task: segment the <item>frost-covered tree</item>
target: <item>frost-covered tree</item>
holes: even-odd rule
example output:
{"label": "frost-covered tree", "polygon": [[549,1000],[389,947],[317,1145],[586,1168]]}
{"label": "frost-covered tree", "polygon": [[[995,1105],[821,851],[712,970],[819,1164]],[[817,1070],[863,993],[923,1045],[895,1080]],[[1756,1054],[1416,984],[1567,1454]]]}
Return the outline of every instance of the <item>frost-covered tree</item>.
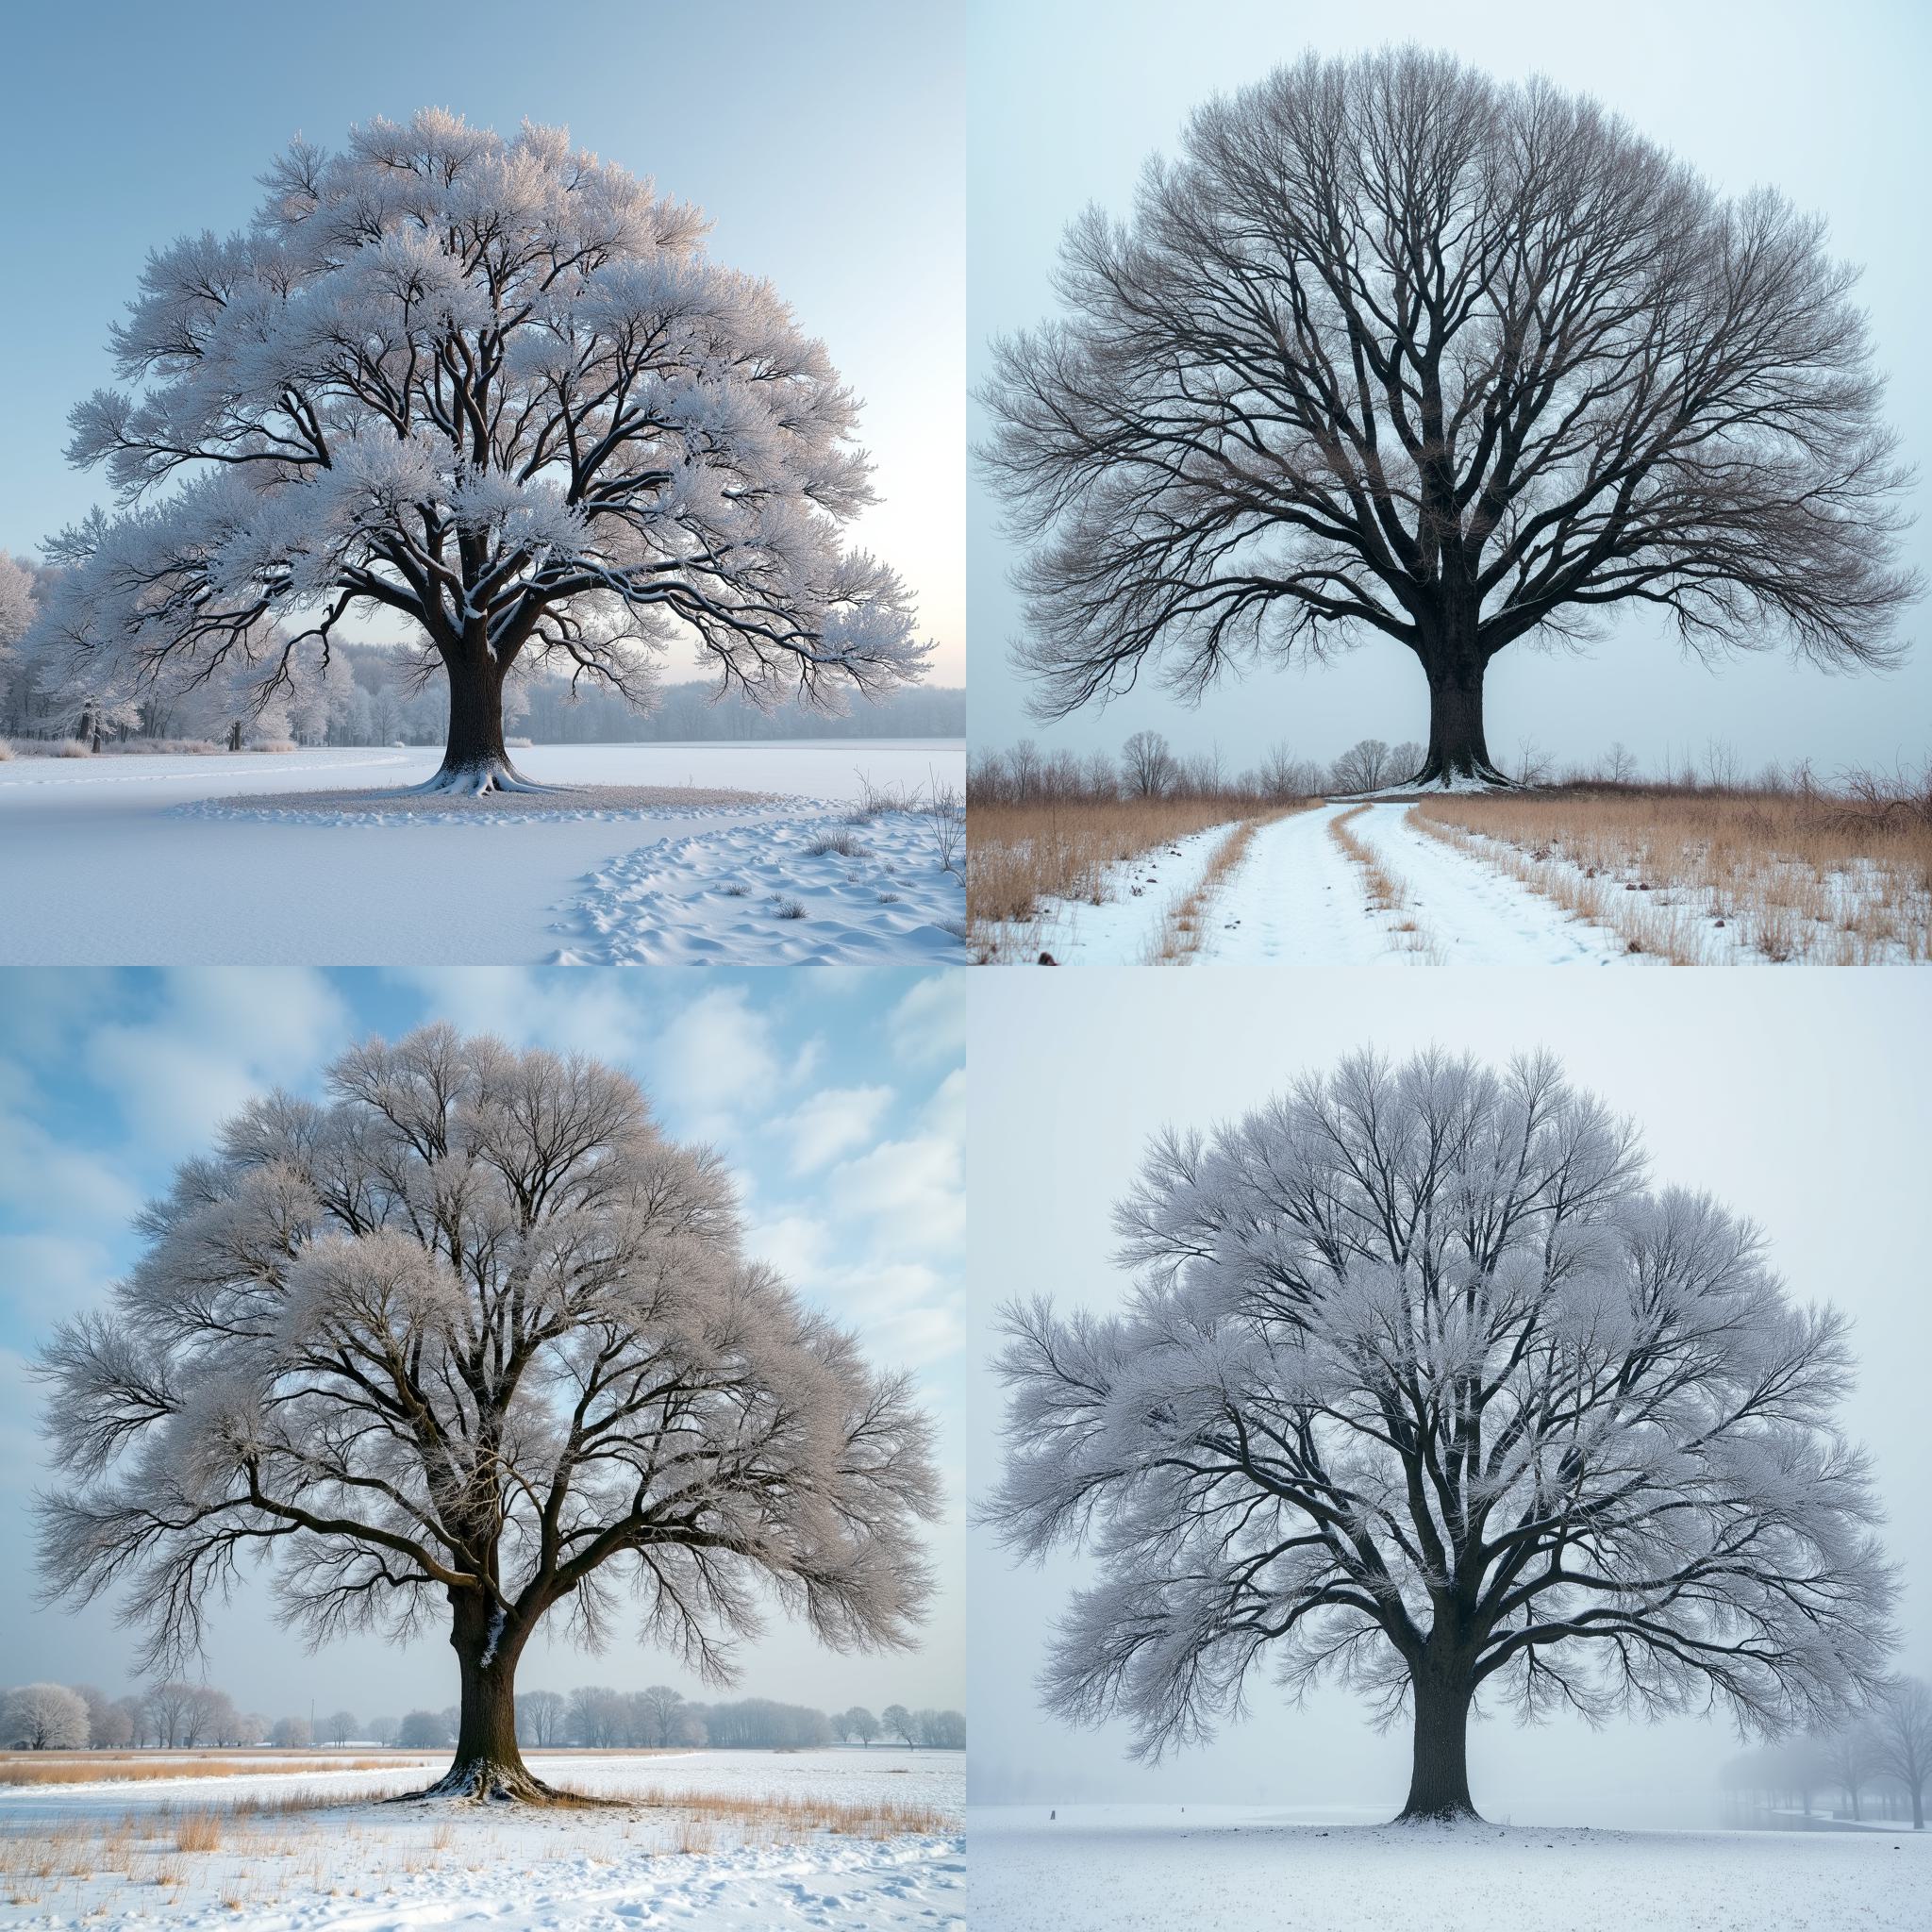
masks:
{"label": "frost-covered tree", "polygon": [[450,715],[441,787],[477,791],[517,783],[502,742],[504,678],[526,658],[646,702],[656,658],[674,637],[691,641],[725,689],[835,708],[848,693],[883,694],[917,677],[926,661],[904,585],[881,561],[842,545],[841,528],[872,500],[853,395],[769,285],[708,259],[702,216],[546,128],[527,126],[508,142],[441,111],[356,127],[340,154],[297,142],[272,165],[253,225],[224,240],[204,231],[154,252],[112,345],[124,389],[98,391],[73,411],[72,461],[106,467],[121,508],[71,527],[48,547],[71,571],[47,619],[74,660],[107,659],[141,682],[242,661],[264,694],[352,612],[399,614],[449,682]]}
{"label": "frost-covered tree", "polygon": [[1864,1457],[1837,1432],[1851,1365],[1842,1316],[1794,1303],[1768,1264],[1758,1234],[1707,1197],[1646,1185],[1636,1134],[1540,1057],[1496,1071],[1431,1052],[1398,1068],[1361,1055],[1209,1136],[1161,1136],[1115,1219],[1134,1289],[1119,1314],[1057,1313],[1042,1300],[1005,1310],[1008,1461],[989,1513],[1009,1548],[1034,1557],[1065,1543],[1091,1553],[1100,1573],[1061,1621],[1044,1677],[1047,1705],[1070,1722],[1126,1715],[1143,1757],[1197,1740],[1248,1707],[1252,1674],[1265,1667],[1292,1698],[1327,1675],[1368,1694],[1384,1723],[1410,1714],[1414,1758],[1405,1817],[1468,1814],[1467,1724],[1480,1699],[1532,1716],[1565,1707],[1594,1717],[1715,1705],[1762,1732],[1835,1722],[1882,1676],[1893,1591]]}
{"label": "frost-covered tree", "polygon": [[312,1728],[308,1719],[301,1716],[286,1716],[275,1721],[270,1729],[270,1741],[280,1749],[308,1749],[313,1745]]}
{"label": "frost-covered tree", "polygon": [[90,1740],[88,1704],[76,1691],[60,1685],[39,1682],[8,1692],[0,1721],[6,1740],[11,1747],[36,1750],[86,1748]]}
{"label": "frost-covered tree", "polygon": [[345,1051],[328,1069],[326,1102],[278,1093],[247,1106],[141,1221],[147,1249],[105,1310],[66,1323],[42,1355],[54,1451],[68,1482],[42,1500],[41,1560],[51,1597],[82,1603],[120,1585],[154,1663],[196,1650],[206,1604],[250,1554],[271,1560],[282,1614],[318,1641],[363,1626],[400,1635],[437,1621],[455,1648],[462,1690],[457,1757],[441,1791],[542,1795],[517,1755],[512,1682],[523,1647],[553,1609],[579,1641],[603,1642],[626,1594],[639,1605],[641,1637],[719,1680],[771,1598],[837,1650],[904,1645],[922,1617],[930,1584],[916,1524],[938,1507],[927,1422],[904,1376],[873,1371],[851,1334],[804,1307],[770,1270],[745,1256],[732,1182],[715,1154],[667,1140],[631,1078],[596,1061],[512,1049],[440,1024]]}
{"label": "frost-covered tree", "polygon": [[357,1718],[344,1708],[333,1713],[324,1721],[322,1735],[325,1741],[339,1746],[347,1742],[356,1736],[358,1728]]}
{"label": "frost-covered tree", "polygon": [[397,1734],[397,1744],[403,1749],[439,1749],[452,1744],[454,1734],[444,1712],[417,1709],[407,1713],[401,1722]]}
{"label": "frost-covered tree", "polygon": [[852,1735],[867,1747],[880,1735],[879,1720],[866,1707],[854,1707],[845,1714]]}
{"label": "frost-covered tree", "polygon": [[1177,160],[1150,163],[1128,223],[1091,208],[1067,233],[1058,279],[1061,317],[1000,343],[986,399],[996,426],[985,456],[1028,554],[1019,573],[1029,629],[1018,658],[1049,717],[1127,688],[1153,666],[1187,699],[1234,666],[1307,660],[1374,640],[1411,652],[1428,687],[1431,733],[1421,779],[1503,782],[1485,743],[1486,667],[1512,643],[1580,640],[1613,609],[1659,611],[1699,656],[1790,646],[1807,660],[1841,668],[1890,662],[1896,616],[1920,585],[1895,559],[1905,488],[1851,266],[1829,256],[1823,225],[1764,188],[1731,200],[1596,104],[1537,80],[1503,86],[1442,55],[1408,47],[1341,60],[1308,57],[1193,114]]}
{"label": "frost-covered tree", "polygon": [[916,1726],[911,1713],[902,1705],[894,1704],[886,1707],[881,1717],[885,1735],[897,1738],[910,1748],[916,1741]]}
{"label": "frost-covered tree", "polygon": [[0,549],[0,675],[6,675],[22,641],[33,625],[36,609],[34,573],[16,561],[8,552]]}
{"label": "frost-covered tree", "polygon": [[1901,1785],[1909,1797],[1914,1830],[1924,1829],[1924,1793],[1928,1778],[1932,1778],[1932,1689],[1922,1679],[1895,1675],[1883,1682],[1871,1701],[1869,1724],[1876,1771]]}

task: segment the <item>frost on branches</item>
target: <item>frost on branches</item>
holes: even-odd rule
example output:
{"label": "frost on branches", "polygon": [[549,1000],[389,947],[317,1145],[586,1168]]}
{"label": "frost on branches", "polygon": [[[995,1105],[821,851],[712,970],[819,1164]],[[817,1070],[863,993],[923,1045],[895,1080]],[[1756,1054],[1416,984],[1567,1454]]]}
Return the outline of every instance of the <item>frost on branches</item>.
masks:
{"label": "frost on branches", "polygon": [[125,1586],[127,1616],[146,1631],[144,1667],[162,1671],[200,1645],[205,1607],[249,1555],[272,1560],[280,1610],[318,1642],[348,1629],[446,1627],[460,1669],[460,1730],[443,1794],[542,1797],[517,1751],[512,1687],[520,1654],[547,1613],[560,1608],[578,1641],[601,1645],[630,1598],[641,1618],[639,1636],[721,1682],[770,1598],[839,1650],[905,1645],[923,1615],[930,1586],[916,1524],[938,1507],[928,1424],[905,1378],[870,1369],[853,1336],[804,1308],[771,1272],[744,1257],[733,1188],[713,1154],[665,1140],[632,1080],[596,1062],[519,1051],[440,1026],[351,1049],[331,1066],[327,1105],[279,1093],[249,1105],[142,1218],[146,1251],[106,1311],[69,1322],[42,1357],[54,1445],[67,1484],[42,1501],[42,1567],[52,1595],[75,1604]]}
{"label": "frost on branches", "polygon": [[109,685],[243,672],[271,691],[353,611],[407,617],[450,684],[450,741],[434,790],[485,791],[521,783],[503,752],[503,683],[512,667],[532,661],[647,702],[656,659],[674,638],[691,639],[722,683],[766,704],[791,695],[833,710],[852,692],[880,695],[917,678],[926,662],[906,588],[883,562],[841,545],[841,529],[872,499],[853,396],[768,284],[708,261],[698,212],[569,144],[562,131],[526,126],[511,141],[426,110],[404,125],[378,120],[355,129],[341,155],[297,142],[269,171],[266,198],[246,233],[190,236],[153,255],[113,346],[126,391],[99,391],[73,411],[72,461],[105,465],[123,508],[63,532],[51,553],[71,567],[47,621],[75,661],[108,660]]}
{"label": "frost on branches", "polygon": [[1264,1665],[1291,1698],[1330,1674],[1369,1696],[1384,1723],[1409,1712],[1415,1739],[1407,1818],[1471,1814],[1465,1729],[1479,1699],[1534,1715],[1722,1707],[1750,1731],[1834,1723],[1883,1677],[1893,1591],[1865,1460],[1834,1423],[1851,1374],[1843,1318],[1790,1301],[1752,1229],[1707,1197],[1647,1186],[1634,1132],[1540,1058],[1496,1072],[1431,1053],[1398,1068],[1359,1057],[1215,1134],[1163,1137],[1115,1219],[1136,1287],[1120,1316],[1056,1315],[1043,1301],[1005,1310],[1008,1458],[991,1512],[1009,1547],[1034,1557],[1067,1542],[1091,1552],[1101,1574],[1060,1624],[1046,1677],[1049,1707],[1068,1721],[1127,1715],[1145,1756],[1206,1737],[1215,1720],[1244,1713],[1251,1674]]}

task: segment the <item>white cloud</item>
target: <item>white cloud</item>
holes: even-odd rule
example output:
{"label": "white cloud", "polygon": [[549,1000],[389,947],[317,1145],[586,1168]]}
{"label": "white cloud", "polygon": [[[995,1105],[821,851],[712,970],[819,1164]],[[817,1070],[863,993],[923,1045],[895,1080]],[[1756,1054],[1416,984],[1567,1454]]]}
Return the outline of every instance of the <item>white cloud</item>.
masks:
{"label": "white cloud", "polygon": [[0,1201],[29,1218],[121,1224],[142,1206],[142,1194],[114,1165],[56,1141],[37,1122],[18,1113],[0,1111]]}
{"label": "white cloud", "polygon": [[966,1033],[965,982],[974,975],[951,970],[920,979],[901,997],[887,1022],[893,1053],[903,1062],[916,1066],[964,1056]]}
{"label": "white cloud", "polygon": [[744,989],[730,987],[707,991],[673,1018],[663,1029],[654,1053],[662,1084],[661,1104],[687,1117],[694,1116],[709,1129],[747,1103],[769,1099],[781,1081],[781,1070],[766,1016],[750,1008]]}
{"label": "white cloud", "polygon": [[423,995],[430,1009],[427,1018],[446,1020],[467,1034],[490,1033],[514,1045],[544,1047],[562,1054],[581,1053],[608,1059],[638,1060],[650,1038],[645,1006],[625,975],[554,969],[548,971],[506,967],[401,970],[394,976]]}
{"label": "white cloud", "polygon": [[38,1324],[45,1324],[96,1303],[111,1282],[114,1272],[104,1246],[92,1238],[32,1231],[0,1234],[0,1294],[21,1313],[31,1316]]}
{"label": "white cloud", "polygon": [[860,1215],[873,1221],[877,1242],[902,1252],[956,1251],[964,1237],[963,1152],[956,1140],[935,1135],[882,1142],[863,1156],[834,1168],[825,1191],[841,1213]]}
{"label": "white cloud", "polygon": [[349,1028],[349,1013],[334,990],[321,974],[292,969],[253,970],[201,969],[168,975],[164,1004],[153,1019],[99,1025],[88,1036],[82,1057],[90,1076],[114,1098],[135,1141],[147,1152],[171,1160],[202,1151],[217,1126],[251,1097],[277,1084],[307,1083]]}
{"label": "white cloud", "polygon": [[812,1172],[867,1143],[894,1096],[892,1089],[883,1086],[821,1089],[774,1125],[790,1140],[790,1164],[794,1174]]}

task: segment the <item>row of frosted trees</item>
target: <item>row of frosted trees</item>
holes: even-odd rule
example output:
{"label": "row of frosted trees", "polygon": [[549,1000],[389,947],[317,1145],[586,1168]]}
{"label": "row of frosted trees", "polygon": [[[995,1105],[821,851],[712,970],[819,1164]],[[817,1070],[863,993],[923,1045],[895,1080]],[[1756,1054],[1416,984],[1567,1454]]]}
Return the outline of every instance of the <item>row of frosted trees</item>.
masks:
{"label": "row of frosted trees", "polygon": [[1788,1824],[1791,1816],[1859,1823],[1909,1819],[1914,1829],[1924,1829],[1925,1787],[1932,1774],[1932,1687],[1921,1679],[1900,1676],[1888,1681],[1858,1720],[1828,1732],[1803,1735],[1760,1745],[1732,1761],[1723,1776],[1727,1807],[1737,1822]]}
{"label": "row of frosted trees", "polygon": [[[275,1720],[241,1709],[227,1693],[212,1686],[178,1680],[155,1685],[137,1694],[111,1698],[92,1685],[34,1684],[0,1692],[0,1749],[242,1748],[266,1743],[284,1748],[368,1743],[425,1750],[448,1746],[457,1734],[458,1713],[455,1707],[361,1719],[345,1709],[316,1718],[291,1715]],[[538,1689],[522,1694],[516,1710],[520,1740],[531,1747],[638,1748],[707,1745],[718,1748],[803,1748],[838,1742],[896,1743],[914,1748],[964,1749],[966,1725],[961,1712],[890,1705],[877,1715],[863,1706],[834,1713],[758,1697],[702,1705],[661,1684],[634,1692],[590,1685],[568,1693]]]}

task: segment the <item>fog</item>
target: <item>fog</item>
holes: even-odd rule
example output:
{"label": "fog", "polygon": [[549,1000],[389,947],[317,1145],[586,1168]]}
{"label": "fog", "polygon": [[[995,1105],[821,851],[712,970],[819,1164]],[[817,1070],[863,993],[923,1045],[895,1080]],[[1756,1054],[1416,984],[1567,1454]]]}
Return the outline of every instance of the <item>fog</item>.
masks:
{"label": "fog", "polygon": [[[1614,976],[1444,970],[1407,975],[1223,969],[1205,978],[1135,969],[974,974],[970,991],[974,1091],[969,1104],[970,1491],[983,1495],[998,1470],[999,1389],[985,1368],[998,1303],[1044,1291],[1062,1306],[1113,1307],[1124,1290],[1108,1217],[1151,1135],[1165,1124],[1208,1128],[1363,1044],[1398,1058],[1432,1042],[1493,1060],[1546,1045],[1574,1078],[1640,1124],[1657,1181],[1707,1190],[1766,1231],[1772,1262],[1802,1301],[1831,1300],[1854,1316],[1859,1381],[1844,1420],[1874,1454],[1890,1552],[1903,1567],[1904,1668],[1932,1673],[1932,1511],[1925,1499],[1922,1409],[1929,1316],[1923,1208],[1932,1102],[1924,1074],[1932,1036],[1924,981],[1906,970],[1718,971]],[[1269,1803],[1388,1818],[1399,1810],[1409,1773],[1407,1724],[1378,1738],[1354,1699],[1331,1689],[1294,1710],[1257,1674],[1248,1720],[1150,1770],[1128,1760],[1126,1725],[1069,1731],[1038,1711],[1033,1687],[1051,1621],[1083,1569],[1077,1557],[1017,1569],[982,1526],[969,1529],[968,1675],[974,1802],[1057,1804],[1115,1799]],[[1635,1825],[1716,1822],[1718,1768],[1741,1747],[1725,1719],[1614,1720],[1595,1733],[1574,1720],[1524,1728],[1503,1713],[1473,1726],[1470,1776],[1478,1809],[1496,1821]]]}
{"label": "fog", "polygon": [[[1932,379],[1919,352],[1932,283],[1920,236],[1919,191],[1932,167],[1932,130],[1923,110],[1923,77],[1932,60],[1932,14],[1905,1],[1852,0],[1824,14],[1788,2],[1741,11],[1638,0],[1610,13],[1507,1],[1480,7],[1398,0],[1369,11],[1241,0],[1213,9],[1213,31],[1177,32],[1173,10],[1141,0],[1052,8],[994,0],[974,8],[969,59],[968,359],[975,388],[988,373],[987,340],[1052,313],[1051,273],[1064,225],[1091,201],[1124,218],[1144,159],[1174,151],[1190,109],[1218,91],[1232,91],[1309,48],[1342,56],[1413,38],[1507,79],[1541,72],[1568,89],[1591,92],[1730,193],[1768,182],[1828,220],[1831,249],[1864,266],[1861,287],[1905,456],[1924,467],[1932,448]],[[1923,759],[1932,713],[1932,658],[1922,650],[1890,674],[1829,675],[1766,655],[1705,666],[1685,657],[1657,618],[1629,615],[1575,657],[1511,647],[1492,664],[1487,682],[1489,747],[1508,767],[1528,741],[1557,760],[1592,760],[1620,740],[1646,770],[1679,769],[1721,740],[1748,768],[1808,758],[1823,771]],[[1218,748],[1237,770],[1277,741],[1323,760],[1360,739],[1427,740],[1426,688],[1410,654],[1384,639],[1314,668],[1254,672],[1224,684],[1194,711],[1174,705],[1150,675],[1131,696],[1053,725],[1034,724],[1006,653],[1022,622],[994,503],[976,471],[969,475],[968,572],[972,639],[970,733],[975,744],[1002,746],[1029,732],[1046,748],[1114,748],[1136,728],[1159,727],[1183,750]],[[1924,522],[1906,543],[1922,567],[1932,556]],[[1924,607],[1902,626],[1906,637],[1924,636]],[[969,427],[976,441],[987,426],[975,404]]]}

